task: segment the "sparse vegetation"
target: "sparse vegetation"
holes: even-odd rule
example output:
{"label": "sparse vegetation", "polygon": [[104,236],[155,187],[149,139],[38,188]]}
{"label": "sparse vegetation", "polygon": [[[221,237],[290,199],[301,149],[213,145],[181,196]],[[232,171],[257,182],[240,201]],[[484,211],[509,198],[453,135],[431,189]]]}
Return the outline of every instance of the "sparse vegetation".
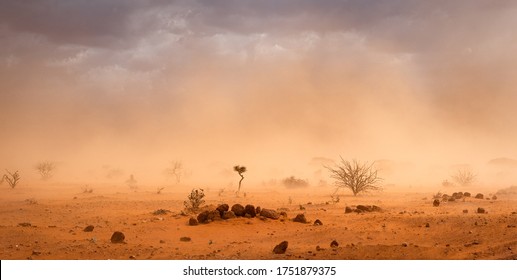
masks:
{"label": "sparse vegetation", "polygon": [[3,175],[1,183],[2,181],[2,184],[4,180],[7,181],[7,182],[11,188],[15,188],[17,185],[20,179],[20,175],[19,175],[18,171],[12,173],[7,170],[6,171],[7,173]]}
{"label": "sparse vegetation", "polygon": [[133,174],[131,174],[129,179],[125,181],[128,186],[131,190],[136,190],[137,188],[137,180],[135,179]]}
{"label": "sparse vegetation", "polygon": [[181,161],[174,161],[172,162],[171,163],[171,167],[166,169],[165,171],[169,176],[173,176],[175,179],[177,184],[180,183],[182,177],[184,172],[183,171],[183,165]]}
{"label": "sparse vegetation", "polygon": [[282,184],[287,188],[301,188],[306,187],[308,186],[308,182],[305,180],[297,178],[293,176],[291,176],[282,180]]}
{"label": "sparse vegetation", "polygon": [[37,164],[36,164],[35,168],[38,172],[40,175],[42,180],[46,180],[50,179],[53,175],[53,172],[56,166],[54,162],[48,161],[44,161]]}
{"label": "sparse vegetation", "polygon": [[239,193],[241,188],[241,184],[244,178],[244,176],[242,174],[247,171],[247,168],[244,166],[235,165],[233,169],[238,173],[241,178],[239,182],[239,184],[238,188],[237,193]]}
{"label": "sparse vegetation", "polygon": [[454,181],[461,186],[468,186],[472,184],[475,180],[476,175],[469,169],[468,168],[464,168],[463,169],[459,169],[456,173],[451,176],[453,180]]}
{"label": "sparse vegetation", "polygon": [[200,206],[205,203],[204,199],[203,198],[205,197],[204,190],[202,189],[193,189],[188,197],[186,201],[184,201],[184,205],[186,210],[194,212],[198,210],[199,210]]}
{"label": "sparse vegetation", "polygon": [[93,188],[89,188],[87,184],[83,189],[83,193],[93,193]]}
{"label": "sparse vegetation", "polygon": [[164,188],[166,187],[158,187],[157,190],[157,194],[161,194],[162,190],[166,189]]}
{"label": "sparse vegetation", "polygon": [[339,189],[350,189],[355,196],[360,193],[372,191],[383,190],[378,184],[382,179],[378,177],[377,170],[373,167],[373,163],[361,163],[355,160],[351,162],[341,158],[340,164],[336,164],[335,168],[325,166],[331,173],[331,178],[335,179],[336,189],[334,193],[335,195]]}

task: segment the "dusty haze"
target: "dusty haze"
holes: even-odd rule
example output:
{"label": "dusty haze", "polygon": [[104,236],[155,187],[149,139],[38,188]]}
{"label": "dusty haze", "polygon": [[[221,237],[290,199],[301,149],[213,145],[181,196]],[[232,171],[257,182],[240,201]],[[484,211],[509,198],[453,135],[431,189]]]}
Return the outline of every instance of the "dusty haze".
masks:
{"label": "dusty haze", "polygon": [[[122,184],[133,173],[140,184],[169,186],[175,183],[162,172],[174,161],[181,161],[187,172],[181,184],[235,188],[239,177],[231,168],[238,164],[248,167],[244,184],[258,186],[293,175],[317,185],[319,180],[330,180],[322,165],[340,158],[379,161],[385,185],[398,186],[418,185],[439,186],[458,166],[469,165],[478,175],[478,184],[501,188],[515,183],[517,130],[516,106],[517,46],[517,3],[510,1],[283,1],[110,1],[9,1],[0,2],[0,92],[2,107],[0,115],[0,170],[20,170],[23,185],[39,181],[33,166],[39,161],[50,160],[58,164],[52,182],[101,183]],[[503,164],[488,163],[498,157]]]}

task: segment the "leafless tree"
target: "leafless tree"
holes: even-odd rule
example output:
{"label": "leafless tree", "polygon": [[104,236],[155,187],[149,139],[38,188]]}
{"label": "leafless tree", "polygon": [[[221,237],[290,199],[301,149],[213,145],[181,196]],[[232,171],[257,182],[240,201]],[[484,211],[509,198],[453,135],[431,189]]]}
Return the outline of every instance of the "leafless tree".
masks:
{"label": "leafless tree", "polygon": [[17,171],[13,173],[12,173],[7,170],[6,169],[7,174],[4,174],[1,182],[5,181],[4,180],[8,182],[8,183],[11,188],[15,188],[18,183],[19,179],[20,181],[20,177]]}
{"label": "leafless tree", "polygon": [[457,169],[456,173],[451,176],[453,180],[461,186],[469,186],[475,181],[476,175],[468,168]]}
{"label": "leafless tree", "polygon": [[176,181],[176,183],[180,183],[182,175],[183,175],[183,165],[181,161],[174,161],[172,162],[171,163],[171,167],[166,169],[165,171],[168,175],[173,176],[175,177]]}
{"label": "leafless tree", "polygon": [[52,177],[53,176],[53,172],[56,166],[54,162],[48,161],[44,161],[37,164],[36,164],[35,168],[39,173],[41,177],[42,180],[46,180]]}
{"label": "leafless tree", "polygon": [[341,162],[334,167],[324,166],[331,172],[331,178],[335,179],[336,191],[335,189],[334,195],[340,189],[350,189],[355,196],[360,193],[379,190],[383,190],[378,184],[382,179],[378,177],[377,170],[373,167],[374,163],[361,163],[355,160],[351,162],[341,158]]}
{"label": "leafless tree", "polygon": [[236,171],[238,173],[241,178],[239,182],[239,184],[237,193],[239,193],[241,188],[241,184],[244,178],[245,177],[241,174],[247,171],[247,170],[245,166],[241,166],[237,165],[235,166],[234,167],[234,171]]}

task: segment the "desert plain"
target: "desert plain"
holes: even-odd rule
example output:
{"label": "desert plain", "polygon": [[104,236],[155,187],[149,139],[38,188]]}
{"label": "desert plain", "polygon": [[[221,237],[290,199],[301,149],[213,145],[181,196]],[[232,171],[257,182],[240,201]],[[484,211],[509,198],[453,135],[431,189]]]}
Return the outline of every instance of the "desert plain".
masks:
{"label": "desert plain", "polygon": [[[344,192],[336,202],[331,200],[328,188],[310,187],[299,189],[265,188],[243,192],[239,195],[214,189],[205,189],[205,202],[196,213],[185,211],[184,202],[191,190],[187,188],[170,189],[159,193],[152,188],[131,190],[124,186],[112,186],[108,188],[98,188],[86,193],[77,185],[47,184],[43,186],[25,186],[13,189],[3,185],[0,200],[0,259],[55,259],[59,260],[152,259],[209,259],[226,260],[245,259],[262,260],[293,259],[312,260],[341,259],[388,259],[392,260],[423,259],[453,260],[458,259],[517,259],[517,194],[510,192],[490,193],[479,186],[462,189],[441,189],[442,193],[452,194],[457,191],[470,191],[473,196],[451,201],[441,201],[440,206],[432,206],[436,192],[409,188],[355,195]],[[189,220],[205,210],[213,210],[224,202],[231,207],[235,204],[260,206],[283,214],[277,220],[261,217],[238,217],[230,219],[219,219],[205,224],[189,225]],[[346,206],[354,210],[357,205],[374,205],[380,207],[378,211],[345,213]],[[288,246],[283,254],[275,254],[272,249],[282,241],[288,241]],[[125,240],[114,244],[110,239],[115,231],[123,232]],[[304,214],[306,223],[292,221],[298,214]],[[476,193],[484,193],[484,199],[473,198]],[[478,208],[483,208],[486,213],[478,213]],[[316,219],[322,223],[315,225]]]}

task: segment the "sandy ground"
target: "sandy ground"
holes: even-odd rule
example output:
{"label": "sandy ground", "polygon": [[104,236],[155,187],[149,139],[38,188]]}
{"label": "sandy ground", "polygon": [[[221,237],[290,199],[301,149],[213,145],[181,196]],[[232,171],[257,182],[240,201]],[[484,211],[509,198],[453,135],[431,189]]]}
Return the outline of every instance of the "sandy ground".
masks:
{"label": "sandy ground", "polygon": [[[338,203],[329,203],[328,189],[283,190],[276,192],[250,192],[239,198],[229,193],[218,194],[215,190],[206,192],[206,206],[213,209],[221,203],[259,206],[286,212],[288,217],[275,220],[243,217],[192,226],[188,225],[189,216],[182,215],[183,204],[188,192],[165,192],[158,194],[150,189],[134,192],[122,187],[82,194],[79,187],[49,185],[37,187],[23,186],[10,190],[4,183],[0,203],[0,259],[241,259],[517,259],[517,197],[501,196],[494,200],[468,198],[454,202],[443,203],[438,207],[433,207],[432,193],[406,193],[386,192],[356,197],[343,195]],[[344,213],[345,206],[378,205],[383,211],[366,213]],[[285,254],[273,254],[273,247],[285,240],[289,244]],[[110,238],[115,230],[125,234],[125,243],[111,243]],[[305,224],[291,221],[295,216],[303,212],[309,222]],[[160,208],[171,212],[161,215],[152,214]],[[488,213],[476,214],[478,206],[484,208]],[[95,230],[88,232],[82,230],[92,224]],[[180,241],[180,237],[191,237],[189,242]],[[331,247],[330,243],[335,240],[339,247]],[[318,218],[324,225],[313,225]]]}

